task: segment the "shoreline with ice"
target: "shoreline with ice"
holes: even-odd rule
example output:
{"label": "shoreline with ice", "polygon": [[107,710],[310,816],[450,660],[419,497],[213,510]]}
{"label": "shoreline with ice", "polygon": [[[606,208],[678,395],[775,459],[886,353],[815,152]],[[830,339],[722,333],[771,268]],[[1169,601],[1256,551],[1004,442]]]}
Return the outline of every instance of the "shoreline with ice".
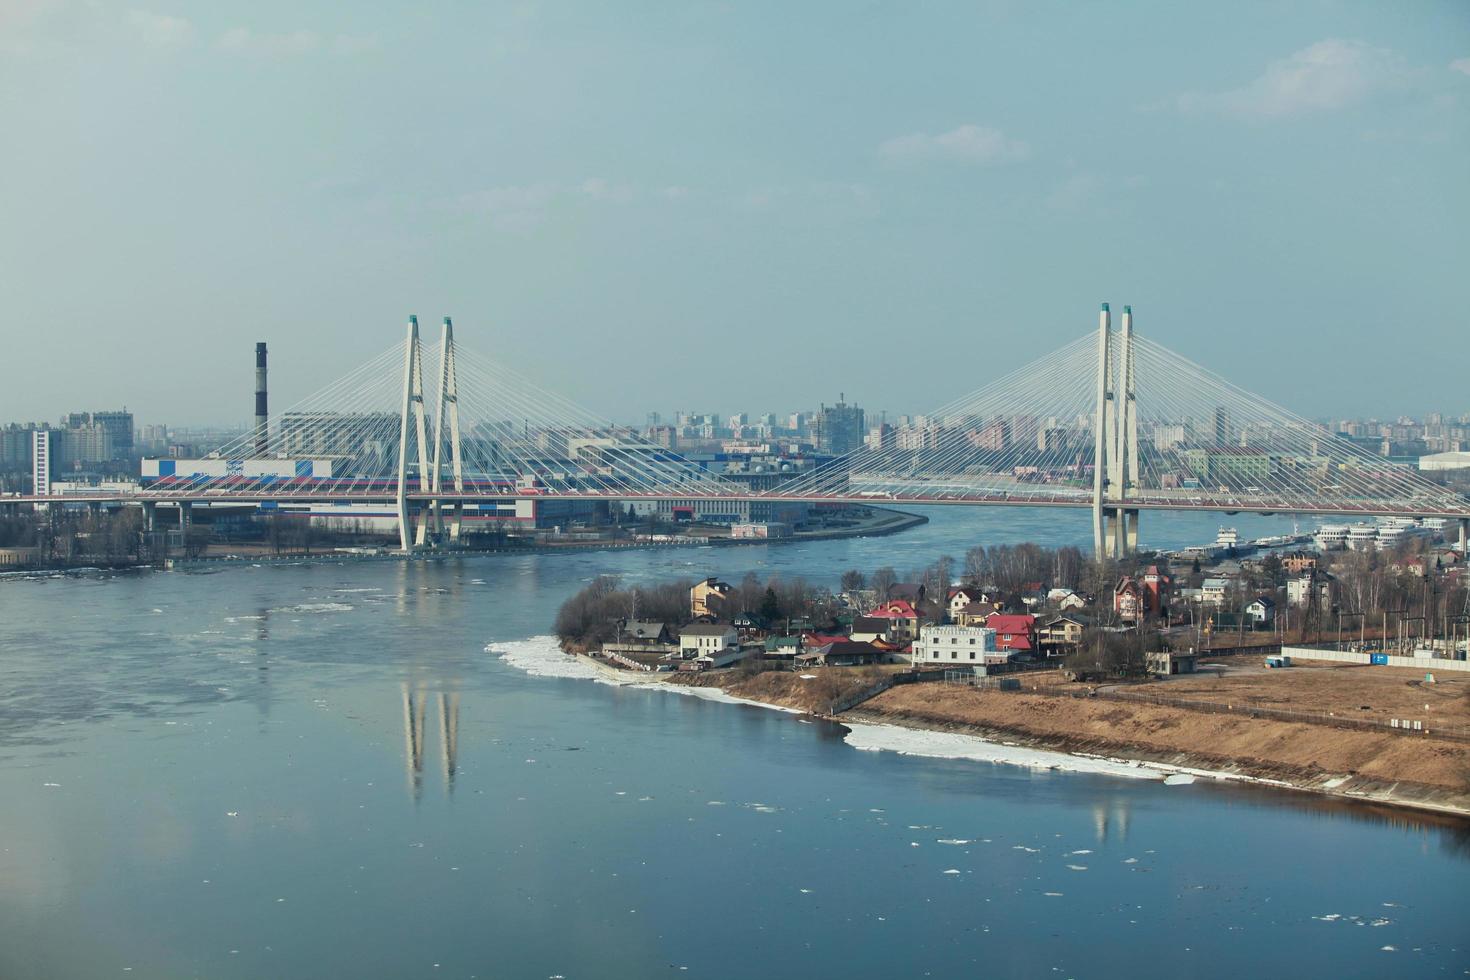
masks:
{"label": "shoreline with ice", "polygon": [[[1470,816],[1470,810],[1457,802],[1405,794],[1407,787],[1339,775],[1308,781],[1249,772],[1190,765],[1191,759],[1181,753],[1173,762],[1130,755],[1081,752],[1069,748],[1065,741],[996,731],[954,730],[864,713],[860,708],[831,719],[846,730],[844,741],[857,751],[886,751],[926,758],[974,761],[1029,769],[1158,781],[1173,786],[1205,781],[1291,791],[1360,804],[1377,805],[1463,819]],[[521,640],[489,643],[484,649],[510,665],[533,676],[588,680],[610,686],[663,691],[728,704],[737,704],[801,715],[807,712],[779,704],[733,695],[719,687],[669,683],[670,674],[639,675],[605,665],[590,657],[565,653],[554,636],[539,636]]]}
{"label": "shoreline with ice", "polygon": [[[1022,745],[965,734],[844,718],[835,721],[848,731],[843,740],[857,751],[891,751],[901,755],[986,762],[1023,768],[1161,781],[1174,785],[1192,782],[1197,778],[1268,783],[1273,781],[1138,760],[1082,755],[1054,749]],[[798,715],[806,713],[787,706],[732,695],[720,688],[670,683],[660,678],[643,677],[600,664],[588,656],[564,653],[553,635],[486,644],[485,650],[509,665],[532,676],[590,681],[616,687],[662,691],[722,703],[744,705]]]}
{"label": "shoreline with ice", "polygon": [[796,714],[803,714],[799,710],[758,700],[738,697],[716,687],[700,687],[671,683],[664,680],[670,674],[639,674],[606,666],[585,655],[565,653],[554,636],[540,636],[514,641],[488,643],[484,651],[496,656],[508,665],[533,676],[592,681],[614,687],[663,691],[721,703],[738,704]]}

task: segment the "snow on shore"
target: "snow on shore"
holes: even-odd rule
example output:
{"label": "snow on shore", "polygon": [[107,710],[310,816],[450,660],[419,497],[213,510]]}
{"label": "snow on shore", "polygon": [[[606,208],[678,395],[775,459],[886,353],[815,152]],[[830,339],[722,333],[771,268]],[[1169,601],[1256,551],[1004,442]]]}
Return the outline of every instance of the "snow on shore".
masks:
{"label": "snow on shore", "polygon": [[734,696],[716,687],[702,687],[649,679],[649,675],[599,666],[587,658],[568,654],[562,651],[555,636],[538,636],[519,641],[493,642],[485,647],[486,652],[496,654],[507,664],[534,676],[590,680],[613,686],[638,689],[657,690],[722,703],[748,705],[791,713],[802,714],[799,710]]}
{"label": "snow on shore", "polygon": [[933,758],[958,759],[1013,765],[1036,769],[1051,769],[1141,779],[1159,779],[1163,773],[1127,761],[1082,757],[1065,753],[999,743],[969,735],[922,730],[883,724],[844,722],[849,731],[845,741],[854,748],[865,751],[892,751],[900,754]]}
{"label": "snow on shore", "polygon": [[742,698],[730,694],[716,687],[701,687],[677,683],[657,682],[634,682],[626,686],[644,689],[655,689],[721,703],[746,705],[795,714],[806,714],[800,710],[766,702]]}

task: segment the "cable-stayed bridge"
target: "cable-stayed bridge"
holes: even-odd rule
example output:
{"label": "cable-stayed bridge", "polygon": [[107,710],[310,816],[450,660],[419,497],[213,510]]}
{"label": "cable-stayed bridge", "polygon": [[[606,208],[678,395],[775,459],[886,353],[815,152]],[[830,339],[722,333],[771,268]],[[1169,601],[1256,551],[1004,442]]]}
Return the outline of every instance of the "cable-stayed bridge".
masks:
{"label": "cable-stayed bridge", "polygon": [[[824,503],[892,503],[1091,508],[1097,553],[1125,555],[1137,546],[1140,513],[1151,509],[1458,520],[1463,543],[1470,500],[1252,393],[1133,331],[1131,310],[1125,308],[1118,330],[1104,304],[1097,329],[894,431],[880,426],[861,449],[799,465],[768,464],[759,473],[714,473],[626,426],[612,424],[561,395],[539,388],[502,362],[458,345],[448,317],[435,343],[426,343],[413,317],[401,342],[210,455],[217,464],[182,473],[167,460],[149,461],[138,493],[68,494],[66,501],[178,505],[182,517],[193,504],[380,504],[392,509],[404,551],[457,541],[467,517],[526,501],[597,500],[673,510],[723,501],[755,508]],[[56,497],[32,496],[19,499],[44,504]]]}

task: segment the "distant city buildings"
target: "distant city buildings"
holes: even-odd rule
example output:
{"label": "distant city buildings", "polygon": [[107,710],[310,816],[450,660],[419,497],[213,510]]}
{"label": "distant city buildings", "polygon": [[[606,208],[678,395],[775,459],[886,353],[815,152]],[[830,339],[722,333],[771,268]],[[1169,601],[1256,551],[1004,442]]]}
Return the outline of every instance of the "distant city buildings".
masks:
{"label": "distant city buildings", "polygon": [[134,418],[132,413],[125,409],[116,411],[81,412],[68,414],[63,429],[77,431],[98,431],[102,436],[105,453],[98,456],[102,459],[126,459],[131,457],[134,451]]}
{"label": "distant city buildings", "polygon": [[[640,437],[650,445],[688,457],[719,454],[819,460],[851,453],[867,453],[865,464],[874,470],[902,471],[917,465],[940,472],[947,463],[974,462],[978,452],[1000,463],[1014,478],[1029,483],[1073,483],[1089,481],[1094,438],[1090,412],[1070,417],[993,414],[883,415],[880,422],[839,393],[839,402],[812,411],[707,413],[677,412],[668,425],[663,414],[651,413]],[[1155,454],[1151,476],[1160,488],[1175,490],[1323,485],[1336,479],[1342,465],[1333,461],[1332,443],[1345,440],[1370,454],[1420,466],[1424,470],[1470,470],[1470,415],[1427,414],[1424,419],[1318,421],[1303,447],[1301,427],[1237,417],[1225,406],[1214,406],[1192,418],[1148,419],[1139,424],[1139,443]]]}
{"label": "distant city buildings", "polygon": [[124,410],[68,413],[54,426],[48,423],[9,423],[0,429],[0,486],[9,491],[31,490],[56,478],[102,478],[135,472],[137,457],[133,414]]}
{"label": "distant city buildings", "polygon": [[845,404],[845,396],[840,396],[837,404],[833,406],[822,406],[818,418],[817,447],[820,452],[830,455],[842,455],[862,447],[865,436],[864,412],[859,406]]}

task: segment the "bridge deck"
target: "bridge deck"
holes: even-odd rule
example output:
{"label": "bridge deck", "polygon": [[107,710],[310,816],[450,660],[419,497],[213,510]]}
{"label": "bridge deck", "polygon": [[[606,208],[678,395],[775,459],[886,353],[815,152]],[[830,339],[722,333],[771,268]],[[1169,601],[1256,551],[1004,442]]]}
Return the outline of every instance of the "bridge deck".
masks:
{"label": "bridge deck", "polygon": [[[416,505],[437,499],[443,504],[562,500],[601,500],[610,502],[716,500],[753,503],[772,502],[885,506],[991,506],[1049,508],[1091,508],[1091,494],[1056,494],[1042,495],[959,493],[884,495],[869,493],[833,494],[728,494],[693,496],[688,494],[619,492],[497,494],[409,491],[405,498]],[[1470,519],[1470,502],[1459,508],[1433,503],[1331,500],[1304,506],[1301,501],[1195,496],[1184,499],[1156,496],[1104,502],[1106,507],[1145,511],[1186,511],[1356,517],[1412,517]],[[210,490],[164,491],[130,493],[71,494],[47,496],[24,495],[0,498],[0,503],[34,504],[61,503],[114,505],[141,504],[225,504],[298,503],[303,504],[394,503],[394,493],[381,491],[278,492]]]}

